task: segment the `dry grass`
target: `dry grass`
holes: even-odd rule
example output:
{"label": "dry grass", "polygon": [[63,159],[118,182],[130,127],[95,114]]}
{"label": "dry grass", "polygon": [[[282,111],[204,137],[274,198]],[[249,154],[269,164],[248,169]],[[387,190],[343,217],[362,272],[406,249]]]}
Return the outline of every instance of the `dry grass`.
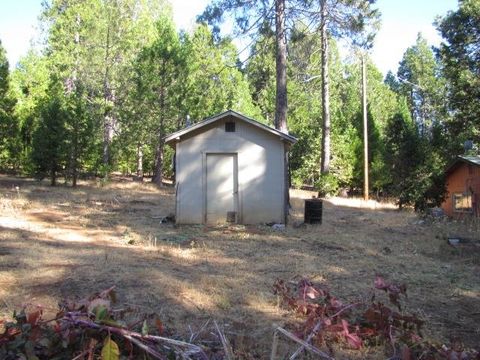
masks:
{"label": "dry grass", "polygon": [[[350,199],[331,199],[324,202],[323,226],[287,227],[286,231],[274,231],[265,226],[243,226],[221,227],[187,226],[175,227],[170,224],[160,224],[158,218],[173,211],[174,203],[173,188],[159,189],[149,184],[141,184],[123,180],[104,185],[85,181],[76,189],[64,187],[53,188],[30,180],[0,176],[0,317],[10,316],[12,311],[26,302],[55,307],[59,300],[66,297],[82,297],[116,284],[121,303],[134,304],[144,311],[160,313],[166,324],[188,334],[188,326],[198,327],[211,317],[225,325],[226,333],[236,347],[256,352],[262,357],[267,356],[272,339],[273,324],[283,325],[292,320],[277,304],[270,288],[277,277],[288,279],[298,274],[329,283],[333,293],[348,302],[369,293],[375,273],[385,274],[388,278],[406,282],[409,286],[408,310],[421,314],[428,322],[427,335],[446,341],[455,335],[463,338],[469,346],[474,346],[480,335],[480,289],[478,247],[462,253],[445,245],[448,234],[479,239],[479,223],[420,223],[414,213],[396,211],[391,205]],[[302,219],[303,199],[311,196],[309,192],[292,191],[292,223]],[[350,358],[376,358],[381,350],[375,349],[370,353],[344,355]]]}

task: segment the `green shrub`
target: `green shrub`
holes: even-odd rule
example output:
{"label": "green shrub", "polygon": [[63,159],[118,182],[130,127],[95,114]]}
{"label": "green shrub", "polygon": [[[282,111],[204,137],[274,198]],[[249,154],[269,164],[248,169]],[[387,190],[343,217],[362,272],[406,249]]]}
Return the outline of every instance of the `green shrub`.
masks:
{"label": "green shrub", "polygon": [[319,179],[315,182],[315,188],[319,191],[319,195],[322,196],[333,196],[337,194],[339,189],[339,184],[338,180],[336,176],[330,173],[326,174],[322,174]]}

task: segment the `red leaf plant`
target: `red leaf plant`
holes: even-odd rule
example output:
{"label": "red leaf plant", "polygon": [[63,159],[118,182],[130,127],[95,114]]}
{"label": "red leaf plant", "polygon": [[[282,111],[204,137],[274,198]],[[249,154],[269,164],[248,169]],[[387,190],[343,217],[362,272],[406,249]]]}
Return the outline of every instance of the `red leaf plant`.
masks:
{"label": "red leaf plant", "polygon": [[[44,320],[43,315],[43,310],[39,307],[31,311],[26,307],[18,313],[14,313],[14,322],[0,321],[0,360],[11,360],[23,358],[42,360],[47,359],[98,359],[102,353],[110,353],[112,349],[117,349],[122,355],[126,355],[129,359],[144,358],[146,353],[152,359],[163,359],[175,357],[207,360],[208,358],[203,348],[197,345],[175,339],[165,337],[165,330],[161,321],[156,317],[154,322],[155,326],[148,327],[147,323],[154,320],[152,316],[145,317],[131,325],[126,324],[125,315],[131,309],[115,309],[111,306],[116,300],[114,286],[87,299],[76,301],[67,300],[61,303],[56,316],[52,319]],[[142,333],[131,329],[140,323],[144,324]]]}
{"label": "red leaf plant", "polygon": [[369,301],[364,300],[348,304],[345,304],[333,296],[326,285],[315,283],[305,278],[295,281],[286,282],[280,278],[273,285],[274,294],[278,295],[283,306],[305,319],[302,325],[291,325],[295,335],[307,342],[313,341],[317,346],[325,346],[333,353],[331,342],[342,342],[352,349],[359,349],[370,344],[377,344],[382,341],[391,345],[393,355],[390,359],[412,360],[420,358],[427,360],[435,360],[439,359],[454,360],[480,359],[478,353],[474,351],[467,352],[457,343],[451,348],[438,348],[424,341],[421,330],[425,322],[414,314],[409,314],[402,311],[402,301],[407,298],[407,285],[388,281],[382,275],[376,275],[374,282],[374,289],[384,291],[390,303],[396,307],[398,311],[377,300],[374,292]]}

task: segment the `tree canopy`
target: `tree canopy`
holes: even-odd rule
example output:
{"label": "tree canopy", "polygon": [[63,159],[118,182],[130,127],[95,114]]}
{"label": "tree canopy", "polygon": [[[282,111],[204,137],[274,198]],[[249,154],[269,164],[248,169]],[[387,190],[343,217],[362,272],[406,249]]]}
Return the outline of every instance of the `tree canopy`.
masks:
{"label": "tree canopy", "polygon": [[[112,170],[134,175],[141,179],[147,174],[160,186],[164,177],[173,177],[173,151],[162,143],[166,135],[187,125],[228,109],[234,109],[284,131],[289,131],[299,139],[289,155],[292,185],[311,186],[326,194],[346,190],[356,193],[362,188],[363,176],[361,78],[360,61],[365,59],[369,99],[367,109],[370,177],[372,193],[397,197],[400,206],[413,205],[419,209],[439,203],[444,195],[443,170],[450,159],[463,152],[462,144],[466,140],[480,141],[480,82],[479,28],[480,8],[477,0],[461,0],[458,8],[435,21],[443,40],[439,48],[432,48],[420,33],[415,43],[405,50],[397,71],[383,76],[365,51],[371,44],[380,19],[373,0],[335,1],[274,0],[268,1],[214,0],[207,7],[190,33],[175,28],[170,5],[164,0],[51,0],[44,3],[40,19],[45,45],[41,50],[32,50],[22,58],[11,74],[4,50],[0,42],[0,167],[4,170],[50,177],[53,184],[60,177],[74,186],[82,172],[107,177]],[[221,23],[228,18],[235,23],[233,35],[249,36],[248,55],[241,58],[233,37],[220,33]],[[356,49],[343,59],[337,40],[348,37]]]}

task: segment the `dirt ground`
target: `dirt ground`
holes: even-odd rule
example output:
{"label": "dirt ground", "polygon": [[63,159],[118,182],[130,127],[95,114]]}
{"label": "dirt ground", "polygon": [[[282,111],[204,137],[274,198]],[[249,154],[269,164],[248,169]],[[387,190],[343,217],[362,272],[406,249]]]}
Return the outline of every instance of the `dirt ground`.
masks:
{"label": "dirt ground", "polygon": [[[382,274],[388,279],[406,282],[408,287],[407,311],[419,314],[426,322],[425,337],[448,343],[454,337],[460,337],[469,347],[477,346],[480,335],[480,254],[475,247],[462,251],[447,244],[447,236],[460,236],[479,241],[480,236],[479,222],[424,221],[411,212],[398,212],[393,205],[350,199],[334,198],[324,201],[323,225],[288,226],[284,231],[273,230],[267,226],[234,226],[228,227],[178,226],[160,223],[159,219],[174,211],[174,190],[120,179],[104,184],[97,181],[83,182],[75,189],[62,186],[52,188],[46,183],[0,175],[0,318],[11,317],[12,311],[27,303],[54,308],[60,299],[83,297],[116,284],[120,303],[134,305],[146,313],[157,312],[167,325],[188,336],[189,329],[197,329],[209,319],[215,319],[225,327],[227,335],[237,348],[256,353],[264,359],[270,351],[273,324],[285,326],[293,318],[280,308],[271,286],[277,278],[290,279],[298,275],[326,283],[337,297],[348,303],[371,293],[375,274]],[[292,223],[303,220],[303,198],[311,197],[311,193],[292,190]],[[343,356],[350,358],[386,358],[374,349]]]}

